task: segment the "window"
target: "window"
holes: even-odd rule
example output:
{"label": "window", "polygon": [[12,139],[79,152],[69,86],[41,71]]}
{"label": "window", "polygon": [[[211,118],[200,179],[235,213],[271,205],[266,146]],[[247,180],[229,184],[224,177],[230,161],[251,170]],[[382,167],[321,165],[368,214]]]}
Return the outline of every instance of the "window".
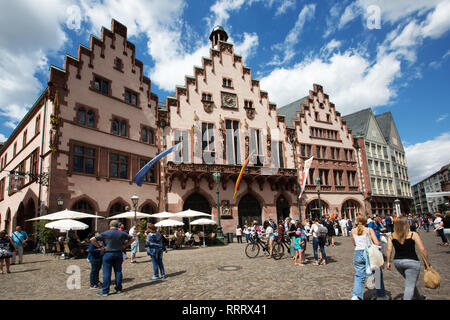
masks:
{"label": "window", "polygon": [[90,109],[87,113],[87,126],[93,128],[95,125],[95,113],[91,110]]}
{"label": "window", "polygon": [[350,186],[356,186],[356,172],[354,171],[349,171],[347,172],[348,182]]}
{"label": "window", "polygon": [[301,144],[300,148],[301,146],[301,156],[305,157],[306,155],[305,145],[303,144]]}
{"label": "window", "polygon": [[232,88],[232,80],[228,78],[223,78],[223,87]]}
{"label": "window", "polygon": [[38,169],[39,153],[38,155],[39,150],[37,149],[32,153],[30,161],[30,172],[32,175],[31,177],[32,181],[38,180],[37,179]]}
{"label": "window", "polygon": [[341,170],[334,170],[334,180],[335,186],[342,186],[343,184],[342,175],[343,177],[343,171]]}
{"label": "window", "polygon": [[228,164],[233,164],[237,165],[241,164],[240,150],[239,131],[239,122],[231,120],[226,120],[226,149],[227,151],[226,156]]}
{"label": "window", "polygon": [[331,147],[330,150],[331,155],[331,159],[333,159],[334,161],[335,157],[335,148]]}
{"label": "window", "polygon": [[153,130],[149,128],[145,127],[143,127],[141,131],[141,141],[146,143],[153,144],[154,144],[154,137]]}
{"label": "window", "polygon": [[74,153],[73,164],[73,171],[82,173],[91,174],[95,173],[94,165],[95,161],[95,149],[82,146],[75,145],[73,155]]}
{"label": "window", "polygon": [[348,158],[348,150],[346,149],[344,149],[344,156],[346,161],[350,160]]}
{"label": "window", "polygon": [[122,60],[120,58],[116,58],[115,61],[115,69],[120,70],[122,70]]}
{"label": "window", "polygon": [[114,153],[110,153],[110,177],[115,178],[128,179],[128,157],[126,156]]}
{"label": "window", "polygon": [[17,142],[15,142],[13,148],[13,157],[17,156],[16,155],[17,146]]}
{"label": "window", "polygon": [[309,183],[310,185],[314,185],[314,170],[316,169],[310,168],[309,177]]}
{"label": "window", "polygon": [[5,178],[3,178],[0,182],[0,201],[4,200],[5,183]]}
{"label": "window", "polygon": [[26,146],[27,142],[27,130],[25,130],[23,134],[23,144],[22,148],[24,148]]}
{"label": "window", "polygon": [[353,150],[349,150],[349,160],[352,161],[353,159]]}
{"label": "window", "polygon": [[212,101],[212,95],[207,93],[202,93],[202,101]]}
{"label": "window", "polygon": [[[153,167],[149,169],[144,178],[144,182],[155,183],[156,183],[155,164]],[[140,167],[142,168],[152,159],[147,160],[141,159],[140,162]]]}
{"label": "window", "polygon": [[41,116],[39,114],[36,118],[35,123],[35,134],[36,136],[39,132],[40,134],[40,120]]}
{"label": "window", "polygon": [[308,157],[311,157],[312,155],[311,145],[307,145],[307,151]]}
{"label": "window", "polygon": [[99,77],[95,77],[94,80],[94,90],[95,90],[104,94],[107,95],[109,94],[109,81],[106,80]]}
{"label": "window", "polygon": [[340,148],[336,148],[336,159],[339,160],[340,158]]}
{"label": "window", "polygon": [[215,149],[214,146],[214,131],[213,124],[211,123],[202,123],[202,156],[203,162],[210,164],[214,163],[214,153],[213,153]]}
{"label": "window", "polygon": [[328,149],[324,146],[322,146],[322,158],[325,159],[326,157],[326,149]]}
{"label": "window", "polygon": [[111,132],[116,135],[124,136],[124,137],[128,136],[128,127],[127,122],[128,121],[124,120],[113,119],[112,123],[112,127]]}
{"label": "window", "polygon": [[245,100],[244,103],[244,108],[248,108],[252,109],[253,107],[253,102],[248,100]]}
{"label": "window", "polygon": [[319,117],[319,112],[315,112],[315,120],[320,120]]}
{"label": "window", "polygon": [[189,133],[186,131],[182,131],[176,130],[175,133],[175,145],[182,142],[182,146],[179,151],[175,153],[175,162],[179,163],[183,162],[184,163],[188,163],[189,161]]}
{"label": "window", "polygon": [[331,123],[331,119],[330,114],[328,114],[326,115],[327,121],[327,122]]}
{"label": "window", "polygon": [[321,180],[321,184],[324,185],[328,185],[328,174],[329,170],[319,169],[319,176]]}
{"label": "window", "polygon": [[137,95],[136,93],[129,90],[125,90],[125,100],[126,102],[135,106],[137,106],[137,99],[138,101]]}
{"label": "window", "polygon": [[260,129],[250,129],[250,154],[254,154],[254,155],[251,160],[250,158],[250,163],[256,166],[263,166],[263,162],[262,162],[264,154],[263,152],[262,139],[262,133]]}
{"label": "window", "polygon": [[280,140],[280,142],[278,142],[278,146],[279,162],[279,166],[280,168],[284,168],[284,164],[283,149],[283,144]]}
{"label": "window", "polygon": [[77,120],[78,124],[85,125],[86,123],[86,112],[84,108],[79,108],[77,112]]}

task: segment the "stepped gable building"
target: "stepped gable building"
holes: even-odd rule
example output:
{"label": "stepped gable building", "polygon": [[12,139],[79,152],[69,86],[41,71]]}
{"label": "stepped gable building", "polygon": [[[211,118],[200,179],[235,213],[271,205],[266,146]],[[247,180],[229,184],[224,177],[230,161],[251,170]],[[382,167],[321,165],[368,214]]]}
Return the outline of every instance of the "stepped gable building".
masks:
{"label": "stepped gable building", "polygon": [[[169,155],[165,169],[167,184],[167,203],[169,213],[191,208],[212,214],[212,219],[217,220],[216,183],[212,175],[216,172],[221,174],[219,185],[221,222],[224,232],[234,232],[236,225],[256,220],[260,223],[269,218],[276,220],[290,216],[298,218],[296,195],[298,195],[298,173],[292,157],[292,148],[287,138],[284,119],[278,116],[276,105],[269,101],[268,93],[260,89],[259,80],[252,78],[251,70],[243,64],[242,57],[235,54],[233,44],[226,42],[228,36],[221,26],[214,28],[210,38],[211,42],[210,57],[202,57],[202,66],[194,66],[193,76],[185,76],[185,85],[176,87],[176,97],[167,97],[165,105],[167,121],[170,128],[166,131],[165,143],[169,146],[182,141],[182,151]],[[235,198],[233,198],[235,183],[242,165],[250,153],[251,156]]]}
{"label": "stepped gable building", "polygon": [[[140,197],[138,211],[153,213],[159,209],[159,183],[158,166],[150,172],[141,188],[132,183],[132,179],[142,166],[158,153],[160,132],[156,125],[158,98],[151,91],[151,80],[143,75],[143,63],[135,58],[135,46],[127,40],[127,27],[112,19],[111,30],[102,27],[101,40],[91,35],[89,48],[79,44],[77,58],[66,55],[64,69],[50,66],[48,87],[19,125],[1,150],[2,171],[0,176],[3,200],[0,204],[1,219],[6,230],[18,225],[25,226],[25,230],[31,231],[32,223],[24,220],[37,216],[39,203],[41,202],[41,215],[65,208],[101,215],[107,217],[133,207],[130,198],[134,192]],[[48,186],[40,185],[35,176],[22,178],[17,189],[4,195],[5,190],[11,190],[8,173],[14,170],[24,172],[29,171],[35,174],[48,174]],[[98,229],[106,229],[108,220],[98,218]],[[94,219],[86,219],[87,223],[93,228]],[[63,201],[63,205],[58,207],[58,200]]]}
{"label": "stepped gable building", "polygon": [[405,153],[399,136],[390,112],[385,113],[375,116],[370,108],[365,109],[343,117],[347,124],[352,130],[356,143],[362,154],[363,168],[362,175],[365,181],[364,188],[365,197],[367,201],[367,207],[369,213],[383,216],[388,214],[395,215],[395,202],[397,198],[400,202],[400,208],[402,212],[409,212],[411,204],[411,192],[405,158]]}
{"label": "stepped gable building", "polygon": [[[353,219],[358,215],[364,213],[364,198],[361,186],[360,166],[358,160],[358,154],[355,150],[352,133],[336,110],[334,104],[330,102],[329,96],[324,93],[322,86],[315,84],[308,96],[282,107],[278,109],[278,113],[283,116],[285,124],[293,134],[295,142],[295,160],[303,167],[303,162],[313,155],[313,159],[304,193],[300,201],[301,209],[303,217],[309,219],[319,215],[318,191],[320,191],[320,196],[322,211],[322,215],[328,215],[335,214]],[[320,178],[321,182],[320,186],[316,185],[315,178]]]}

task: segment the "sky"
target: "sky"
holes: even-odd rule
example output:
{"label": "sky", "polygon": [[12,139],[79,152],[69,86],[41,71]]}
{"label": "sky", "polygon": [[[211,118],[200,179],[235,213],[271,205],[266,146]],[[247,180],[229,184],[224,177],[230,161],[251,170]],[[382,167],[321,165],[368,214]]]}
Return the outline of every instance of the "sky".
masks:
{"label": "sky", "polygon": [[213,27],[218,24],[224,27],[236,53],[242,56],[245,65],[251,68],[253,77],[259,79],[261,88],[269,93],[269,100],[281,107],[308,94],[314,83],[321,84],[338,111],[345,115],[370,107],[375,114],[391,111],[405,149],[411,185],[434,173],[450,161],[450,0],[182,0],[39,0],[16,0],[2,3],[0,16],[0,141],[5,141],[47,86],[49,65],[64,67],[65,53],[76,57],[79,43],[89,47],[90,34],[100,37],[101,26],[110,29],[112,17],[128,27],[128,40],[136,45],[136,57],[144,63],[144,74],[152,80],[152,91],[159,96],[159,102],[175,92],[175,85],[184,85],[184,75],[193,75],[193,65],[201,65],[201,56],[209,56],[209,36]]}

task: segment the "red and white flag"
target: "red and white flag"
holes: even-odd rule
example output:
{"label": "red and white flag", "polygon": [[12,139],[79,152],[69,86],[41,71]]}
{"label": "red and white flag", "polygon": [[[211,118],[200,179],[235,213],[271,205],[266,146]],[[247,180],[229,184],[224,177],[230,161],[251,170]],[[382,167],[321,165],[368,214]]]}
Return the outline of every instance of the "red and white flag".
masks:
{"label": "red and white flag", "polygon": [[301,190],[300,194],[298,198],[300,199],[304,191],[306,183],[308,178],[309,170],[311,166],[312,160],[313,162],[313,157],[311,157],[311,158],[305,161],[304,166],[303,172],[302,174],[300,184],[301,182]]}

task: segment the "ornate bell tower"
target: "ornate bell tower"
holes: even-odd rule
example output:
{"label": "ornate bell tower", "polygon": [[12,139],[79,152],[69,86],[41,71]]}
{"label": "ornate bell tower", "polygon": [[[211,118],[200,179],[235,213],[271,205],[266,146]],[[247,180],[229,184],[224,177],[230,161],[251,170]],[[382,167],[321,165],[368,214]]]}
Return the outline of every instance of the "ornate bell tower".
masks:
{"label": "ornate bell tower", "polygon": [[209,38],[212,44],[212,45],[213,48],[217,48],[219,41],[223,41],[226,42],[228,38],[228,36],[223,27],[219,26],[215,26]]}

